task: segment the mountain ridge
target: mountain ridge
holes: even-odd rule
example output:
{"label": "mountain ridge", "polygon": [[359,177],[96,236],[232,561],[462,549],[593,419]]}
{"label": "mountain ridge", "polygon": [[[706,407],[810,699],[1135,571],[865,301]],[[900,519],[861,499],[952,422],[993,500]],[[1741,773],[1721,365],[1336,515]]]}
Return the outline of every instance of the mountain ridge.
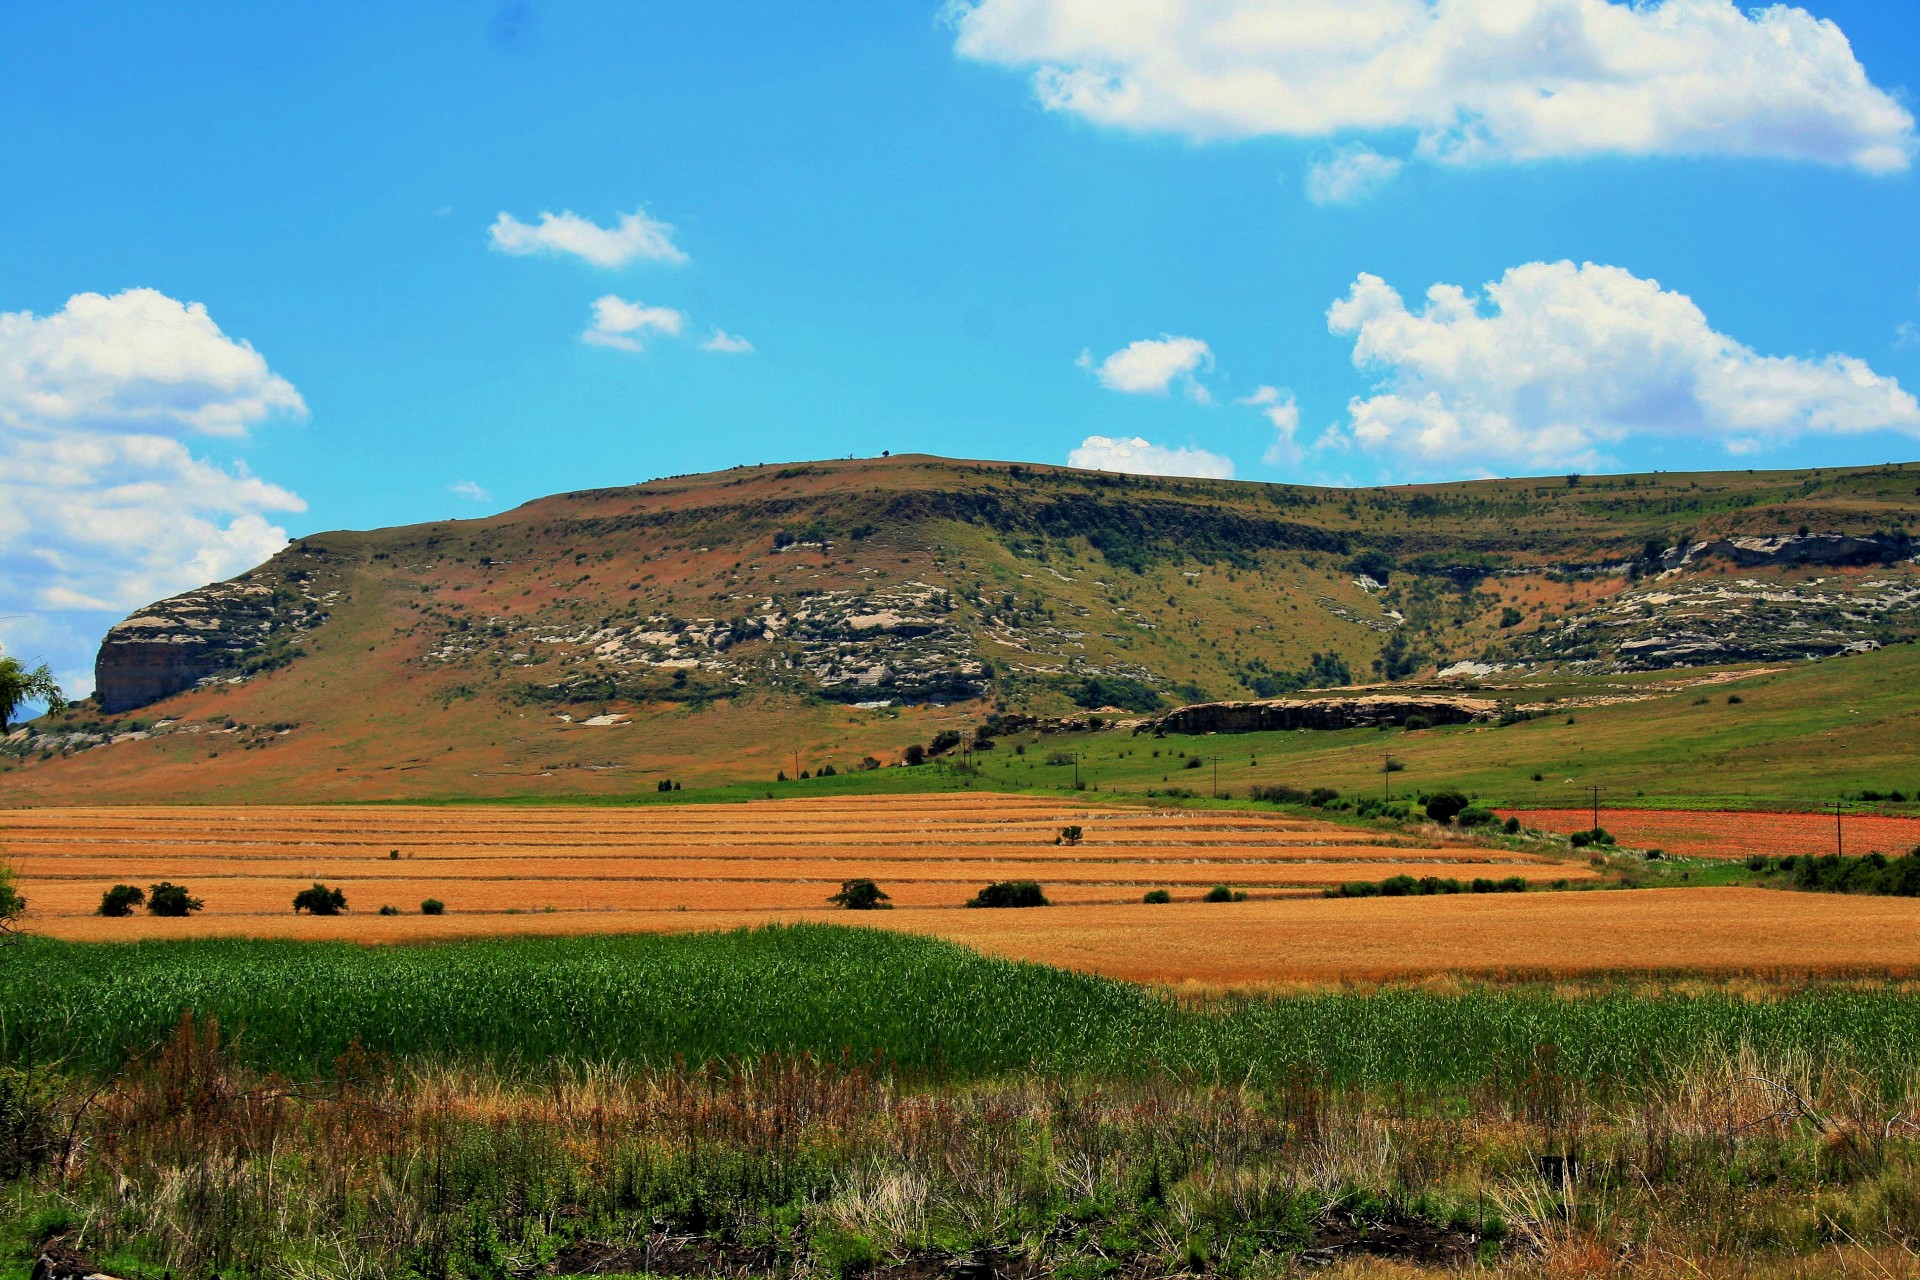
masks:
{"label": "mountain ridge", "polygon": [[[16,734],[11,781],[57,795],[92,781],[149,793],[220,794],[275,788],[326,794],[419,794],[413,779],[486,789],[548,776],[583,785],[726,767],[747,775],[799,750],[852,767],[998,711],[1050,715],[1109,706],[1141,714],[1182,704],[1515,669],[1631,670],[1818,657],[1920,636],[1920,578],[1913,561],[1920,467],[1529,478],[1356,490],[1119,475],[1029,464],[909,456],[766,465],[553,495],[480,519],[308,535],[249,573],[139,610],[102,643],[97,696],[61,724],[116,748],[64,757]],[[213,741],[171,742],[211,715],[250,742],[239,760],[206,768]],[[608,717],[643,733],[581,735],[580,724]],[[756,726],[749,740],[710,727],[735,716]],[[531,767],[561,742],[559,773]]]}

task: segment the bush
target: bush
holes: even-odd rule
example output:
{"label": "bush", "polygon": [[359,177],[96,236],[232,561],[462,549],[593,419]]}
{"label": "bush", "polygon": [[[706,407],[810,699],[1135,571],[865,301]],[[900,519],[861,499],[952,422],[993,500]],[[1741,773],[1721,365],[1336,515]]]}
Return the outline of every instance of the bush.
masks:
{"label": "bush", "polygon": [[890,909],[889,895],[885,894],[873,880],[868,878],[857,878],[843,882],[840,891],[828,898],[830,903],[849,910],[867,910]]}
{"label": "bush", "polygon": [[1187,758],[1184,768],[1189,769],[1198,769],[1202,767],[1204,762],[1199,756],[1192,756]]}
{"label": "bush", "polygon": [[146,909],[151,915],[163,917],[184,917],[203,908],[203,900],[190,896],[186,887],[166,882],[150,885],[147,894]]}
{"label": "bush", "polygon": [[1522,828],[1520,821],[1517,817],[1508,817],[1503,825],[1504,832],[1509,835],[1514,835],[1519,834]]}
{"label": "bush", "polygon": [[1426,730],[1432,728],[1432,722],[1428,717],[1418,714],[1413,714],[1406,717],[1402,724],[1405,730],[1413,731]]}
{"label": "bush", "polygon": [[1379,889],[1381,896],[1390,897],[1418,895],[1420,892],[1419,882],[1409,875],[1402,874],[1391,877],[1380,882]]}
{"label": "bush", "polygon": [[1057,845],[1062,844],[1070,846],[1076,846],[1083,840],[1083,828],[1079,825],[1068,825],[1062,827],[1055,841]]}
{"label": "bush", "polygon": [[1301,789],[1285,785],[1264,786],[1256,785],[1250,790],[1250,798],[1257,801],[1279,804],[1307,804],[1309,799],[1309,793]]}
{"label": "bush", "polygon": [[1213,903],[1230,902],[1234,900],[1234,893],[1228,886],[1220,885],[1212,888],[1204,896],[1203,901]]}
{"label": "bush", "polygon": [[1912,897],[1920,896],[1920,849],[1892,859],[1876,853],[1855,859],[1833,854],[1816,857],[1804,856],[1794,861],[1793,874],[1795,887],[1811,891]]}
{"label": "bush", "polygon": [[960,746],[963,740],[962,735],[955,730],[942,730],[934,736],[927,748],[927,755],[930,757],[942,755]]}
{"label": "bush", "polygon": [[834,765],[828,764],[819,769],[817,776],[821,778],[825,778],[837,776],[837,771]]}
{"label": "bush", "polygon": [[1769,866],[1769,858],[1765,855],[1756,854],[1749,856],[1746,860],[1746,866],[1748,870],[1756,872],[1765,872]]}
{"label": "bush", "polygon": [[97,914],[104,917],[126,917],[132,914],[134,908],[144,904],[147,895],[135,885],[117,884],[104,893]]}
{"label": "bush", "polygon": [[657,784],[657,791],[664,793],[669,792],[675,789],[674,783],[668,779],[661,779]]}
{"label": "bush", "polygon": [[921,744],[911,744],[904,749],[903,760],[908,767],[916,767],[924,764],[927,756],[925,747]]}
{"label": "bush", "polygon": [[1146,892],[1143,898],[1143,902],[1149,904],[1163,904],[1172,902],[1170,891],[1163,889],[1156,889]]}
{"label": "bush", "polygon": [[1339,797],[1337,790],[1327,787],[1317,787],[1312,789],[1308,796],[1307,802],[1311,807],[1324,808],[1334,803]]}
{"label": "bush", "polygon": [[397,916],[401,914],[400,909],[390,904],[383,904],[378,910],[378,915],[383,916]]}
{"label": "bush", "polygon": [[1500,820],[1497,814],[1488,809],[1476,806],[1469,806],[1458,814],[1455,820],[1458,825],[1464,828],[1477,828],[1498,824]]}
{"label": "bush", "polygon": [[438,916],[445,913],[445,904],[440,900],[433,898],[429,898],[422,901],[420,908],[422,915]]}
{"label": "bush", "polygon": [[338,914],[346,909],[346,899],[342,890],[329,888],[317,882],[307,889],[301,891],[293,898],[293,908],[296,914],[304,910],[315,916],[330,916]]}
{"label": "bush", "polygon": [[1449,823],[1459,814],[1469,808],[1471,802],[1465,794],[1457,790],[1449,789],[1422,796],[1422,803],[1429,818],[1440,823]]}
{"label": "bush", "polygon": [[1011,908],[1042,907],[1050,905],[1044,895],[1042,888],[1036,881],[1018,881],[996,882],[986,886],[964,905],[970,908]]}
{"label": "bush", "polygon": [[1111,705],[1136,714],[1158,710],[1163,704],[1162,696],[1150,685],[1129,677],[1107,675],[1086,678],[1068,691],[1068,696],[1080,707],[1091,710]]}

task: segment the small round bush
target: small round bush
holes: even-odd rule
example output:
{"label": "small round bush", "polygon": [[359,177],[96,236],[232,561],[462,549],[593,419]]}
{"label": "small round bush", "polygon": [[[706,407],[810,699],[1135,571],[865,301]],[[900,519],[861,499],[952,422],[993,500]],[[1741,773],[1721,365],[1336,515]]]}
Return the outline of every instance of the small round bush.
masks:
{"label": "small round bush", "polygon": [[829,897],[828,902],[849,910],[874,910],[890,908],[889,896],[870,878],[857,878],[843,882],[840,891]]}
{"label": "small round bush", "polygon": [[1458,814],[1455,819],[1456,824],[1464,828],[1479,828],[1498,824],[1500,820],[1492,810],[1477,806],[1469,806]]}
{"label": "small round bush", "polygon": [[1163,889],[1156,889],[1146,892],[1143,898],[1143,902],[1149,904],[1163,904],[1172,902],[1170,891]]}
{"label": "small round bush", "polygon": [[329,888],[323,884],[317,882],[308,889],[300,891],[293,900],[293,908],[296,914],[304,910],[315,916],[334,916],[346,909],[346,899],[342,890]]}
{"label": "small round bush", "polygon": [[151,915],[163,917],[184,917],[203,908],[203,901],[190,895],[186,887],[166,882],[150,885],[147,895],[146,909]]}
{"label": "small round bush", "polygon": [[1211,888],[1204,897],[1203,901],[1211,903],[1230,902],[1234,900],[1233,892],[1228,886],[1221,885]]}
{"label": "small round bush", "polygon": [[145,893],[135,885],[117,884],[104,893],[97,914],[104,917],[126,917],[132,915],[134,908],[144,904],[146,897]]}
{"label": "small round bush", "polygon": [[383,904],[378,910],[379,916],[397,916],[401,914],[399,908],[389,904]]}
{"label": "small round bush", "polygon": [[1508,817],[1503,826],[1504,832],[1509,835],[1514,835],[1519,834],[1522,828],[1520,821],[1517,817]]}
{"label": "small round bush", "polygon": [[443,902],[434,898],[427,898],[421,904],[421,911],[422,915],[438,916],[444,914],[445,906]]}
{"label": "small round bush", "polygon": [[1471,802],[1464,793],[1452,788],[1433,793],[1423,798],[1423,804],[1429,818],[1438,823],[1449,823],[1458,815],[1470,807]]}
{"label": "small round bush", "polygon": [[964,905],[973,908],[1009,908],[1042,907],[1049,905],[1041,886],[1036,881],[1019,881],[996,882],[985,887]]}

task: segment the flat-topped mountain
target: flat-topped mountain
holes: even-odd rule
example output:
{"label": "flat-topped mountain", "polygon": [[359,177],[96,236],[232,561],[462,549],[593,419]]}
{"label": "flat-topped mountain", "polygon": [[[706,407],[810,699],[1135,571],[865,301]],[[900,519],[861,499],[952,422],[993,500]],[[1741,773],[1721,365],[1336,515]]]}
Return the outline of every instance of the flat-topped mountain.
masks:
{"label": "flat-topped mountain", "polygon": [[45,723],[11,741],[15,784],[53,796],[82,785],[135,794],[420,794],[610,788],[683,773],[746,776],[831,762],[842,770],[993,711],[1053,715],[1112,706],[1140,714],[1184,704],[1550,665],[1612,671],[1809,657],[1912,639],[1920,630],[1920,579],[1912,562],[1920,467],[1525,479],[1351,490],[1091,473],[1037,465],[898,457],[753,467],[549,497],[485,519],[307,536],[244,576],[154,604],[115,627],[100,649],[96,699],[68,720],[67,750],[115,735],[122,744],[61,759]]}

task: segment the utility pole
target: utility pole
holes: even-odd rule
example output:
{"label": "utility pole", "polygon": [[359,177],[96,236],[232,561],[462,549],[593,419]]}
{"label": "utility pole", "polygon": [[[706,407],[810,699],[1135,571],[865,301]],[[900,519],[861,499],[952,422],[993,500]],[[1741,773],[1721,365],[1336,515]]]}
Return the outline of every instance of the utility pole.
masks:
{"label": "utility pole", "polygon": [[1592,807],[1591,811],[1592,821],[1592,830],[1597,832],[1600,828],[1598,817],[1598,799],[1599,789],[1597,785],[1590,788],[1592,795]]}
{"label": "utility pole", "polygon": [[1836,855],[1844,856],[1841,801],[1837,798],[1834,803],[1835,819]]}

